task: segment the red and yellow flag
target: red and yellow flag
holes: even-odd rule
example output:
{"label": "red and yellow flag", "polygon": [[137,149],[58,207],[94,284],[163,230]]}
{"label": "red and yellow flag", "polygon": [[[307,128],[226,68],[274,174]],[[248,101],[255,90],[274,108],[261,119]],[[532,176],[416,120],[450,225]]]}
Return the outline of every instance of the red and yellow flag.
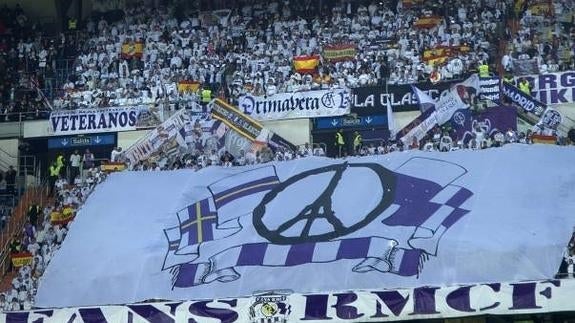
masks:
{"label": "red and yellow flag", "polygon": [[21,253],[16,253],[11,255],[11,257],[12,265],[17,268],[27,265],[31,264],[33,259],[32,254],[28,252],[19,252]]}
{"label": "red and yellow flag", "polygon": [[122,58],[127,59],[134,58],[138,58],[138,59],[142,58],[145,44],[141,41],[129,41],[131,42],[126,42],[122,44],[121,50],[121,54]]}
{"label": "red and yellow flag", "polygon": [[533,143],[547,144],[551,144],[555,145],[557,142],[557,140],[555,136],[552,136],[540,135],[535,134],[531,136]]}
{"label": "red and yellow flag", "polygon": [[332,62],[336,62],[350,60],[354,59],[357,53],[355,44],[338,44],[336,45],[327,45],[323,47],[323,58],[327,61]]}
{"label": "red and yellow flag", "polygon": [[310,73],[315,73],[317,68],[319,64],[319,55],[303,55],[301,56],[297,56],[293,58],[294,69],[299,73],[303,74]]}
{"label": "red and yellow flag", "polygon": [[197,92],[200,86],[200,82],[196,81],[187,80],[183,80],[179,82],[178,81],[177,88],[179,93],[190,93]]}
{"label": "red and yellow flag", "polygon": [[441,23],[442,19],[441,17],[433,16],[429,17],[421,17],[416,21],[415,21],[413,26],[417,28],[426,29],[427,29],[435,27]]}
{"label": "red and yellow flag", "polygon": [[124,163],[116,162],[109,162],[105,163],[103,161],[100,167],[101,171],[108,172],[114,172],[121,171],[125,170],[126,166]]}
{"label": "red and yellow flag", "polygon": [[448,59],[457,55],[460,53],[465,53],[469,51],[470,47],[466,45],[462,45],[460,46],[441,46],[430,49],[428,49],[423,52],[422,59],[426,63],[434,65],[441,64],[447,61]]}
{"label": "red and yellow flag", "polygon": [[55,209],[50,215],[50,219],[52,224],[55,225],[64,225],[71,221],[72,221],[75,216],[75,212],[73,208],[70,206],[65,206],[60,210]]}

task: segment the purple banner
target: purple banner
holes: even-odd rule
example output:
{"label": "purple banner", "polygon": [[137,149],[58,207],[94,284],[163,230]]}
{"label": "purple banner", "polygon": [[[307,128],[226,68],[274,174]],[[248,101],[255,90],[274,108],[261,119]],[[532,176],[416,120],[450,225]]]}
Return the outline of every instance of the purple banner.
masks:
{"label": "purple banner", "polygon": [[457,141],[462,139],[465,144],[473,137],[473,130],[477,127],[481,128],[486,135],[487,136],[491,136],[497,132],[505,133],[508,129],[517,130],[517,109],[512,106],[496,106],[488,109],[480,114],[472,115],[469,110],[458,110],[453,116],[451,121],[453,126],[456,131]]}

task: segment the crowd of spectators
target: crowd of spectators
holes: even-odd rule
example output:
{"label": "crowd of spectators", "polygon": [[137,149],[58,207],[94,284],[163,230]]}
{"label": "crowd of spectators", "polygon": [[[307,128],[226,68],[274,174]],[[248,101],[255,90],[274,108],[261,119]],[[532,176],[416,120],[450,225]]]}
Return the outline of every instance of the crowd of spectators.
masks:
{"label": "crowd of spectators", "polygon": [[[277,161],[284,161],[314,156],[325,156],[329,151],[325,145],[305,143],[294,150],[282,147],[273,150],[264,147],[256,151],[249,151],[241,150],[235,155],[223,148],[219,149],[213,148],[181,150],[175,154],[161,152],[149,158],[128,166],[128,170],[139,171],[154,171],[184,169],[198,170],[210,166],[222,166],[226,167],[251,165]],[[509,129],[504,130],[486,129],[478,125],[469,133],[462,138],[458,138],[455,130],[437,126],[420,141],[415,140],[409,145],[405,145],[402,141],[386,140],[362,143],[357,147],[345,146],[340,157],[381,155],[395,152],[409,150],[436,151],[446,152],[464,149],[477,150],[500,147],[510,143],[533,144],[532,136],[537,134],[530,130],[526,132]],[[557,137],[556,145],[568,145],[568,139],[564,137]],[[115,158],[122,161],[121,157]]]}
{"label": "crowd of spectators", "polygon": [[540,3],[536,6],[528,6],[517,10],[525,9],[517,27],[510,43],[508,52],[502,58],[501,64],[507,72],[518,74],[532,74],[556,72],[575,69],[575,62],[574,58],[575,44],[574,38],[575,32],[574,18],[575,2],[571,0],[557,0],[552,2],[553,6],[549,7],[550,2]]}
{"label": "crowd of spectators", "polygon": [[556,278],[575,278],[575,227],[574,231],[567,245],[564,250],[562,262],[561,263]]}
{"label": "crowd of spectators", "polygon": [[[55,108],[68,108],[136,104],[148,104],[194,97],[177,90],[179,81],[195,81],[231,99],[245,93],[269,95],[279,92],[289,92],[336,86],[356,86],[380,84],[384,82],[406,84],[428,79],[433,70],[440,71],[443,79],[456,78],[474,70],[482,62],[493,62],[496,57],[502,18],[509,11],[510,1],[500,0],[464,2],[452,0],[432,1],[417,1],[417,5],[409,6],[407,1],[378,2],[374,1],[323,1],[323,7],[316,1],[277,1],[240,1],[227,10],[221,10],[211,17],[193,12],[180,12],[177,7],[154,7],[137,4],[126,9],[122,19],[112,21],[104,16],[87,22],[83,41],[74,65],[74,73],[63,86],[65,95],[54,102]],[[292,66],[294,56],[321,54],[324,45],[349,44],[356,46],[355,56],[349,61],[333,63],[322,59],[314,75],[298,73]],[[423,51],[436,47],[448,47],[454,49],[446,60],[422,60]]]}
{"label": "crowd of spectators", "polygon": [[15,121],[20,120],[22,114],[23,119],[34,119],[46,116],[49,104],[46,97],[35,89],[42,87],[55,87],[53,78],[45,79],[52,74],[55,67],[56,55],[53,44],[43,37],[38,24],[31,22],[18,4],[12,9],[4,4],[0,11],[0,121]]}
{"label": "crowd of spectators", "polygon": [[28,218],[21,234],[15,237],[10,244],[10,252],[13,257],[31,257],[30,263],[13,269],[16,273],[9,290],[0,294],[0,310],[7,311],[28,310],[34,307],[34,298],[39,280],[54,254],[59,248],[68,231],[68,225],[77,211],[82,205],[95,186],[106,178],[106,174],[96,167],[86,171],[86,176],[77,176],[72,182],[61,176],[55,184],[55,200],[52,205],[44,206],[34,205],[30,207],[27,213]]}
{"label": "crowd of spectators", "polygon": [[[188,10],[175,2],[167,6],[155,6],[143,0],[133,2],[119,14],[98,14],[81,23],[76,31],[46,36],[38,25],[31,22],[19,6],[11,9],[4,5],[0,13],[0,117],[2,121],[18,118],[15,112],[27,112],[26,118],[44,117],[50,108],[67,109],[145,104],[150,105],[171,104],[171,108],[199,98],[195,93],[200,85],[232,100],[246,93],[261,95],[340,86],[352,87],[387,83],[406,84],[429,79],[432,73],[439,72],[441,79],[460,78],[485,63],[495,68],[501,39],[507,34],[509,49],[500,62],[508,72],[524,70],[527,61],[534,60],[536,71],[549,72],[574,68],[573,0],[554,0],[552,13],[530,7],[519,8],[510,0],[478,0],[467,2],[448,0],[350,1],[346,0],[304,1],[224,1],[226,9],[211,12]],[[352,60],[332,62],[320,57],[326,45],[350,44],[356,47]],[[299,73],[293,67],[293,57],[319,55],[319,65],[313,74]],[[437,60],[433,48],[449,48]],[[179,87],[180,82],[193,82],[193,87]]]}

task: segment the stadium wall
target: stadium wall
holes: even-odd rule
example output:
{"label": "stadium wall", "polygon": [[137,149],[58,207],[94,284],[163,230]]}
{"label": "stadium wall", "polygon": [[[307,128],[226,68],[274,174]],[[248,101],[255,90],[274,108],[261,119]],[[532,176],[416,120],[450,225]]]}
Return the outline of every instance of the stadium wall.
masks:
{"label": "stadium wall", "polygon": [[295,145],[300,145],[311,142],[310,138],[310,134],[311,126],[310,119],[293,119],[291,120],[268,121],[261,122],[263,126],[268,128],[290,142]]}

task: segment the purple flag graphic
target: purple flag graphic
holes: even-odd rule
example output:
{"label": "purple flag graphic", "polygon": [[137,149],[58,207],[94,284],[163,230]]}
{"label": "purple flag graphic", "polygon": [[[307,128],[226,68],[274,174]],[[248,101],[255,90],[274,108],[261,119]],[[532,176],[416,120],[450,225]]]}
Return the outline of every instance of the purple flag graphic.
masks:
{"label": "purple flag graphic", "polygon": [[457,111],[454,115],[451,121],[456,132],[457,140],[462,140],[466,144],[473,136],[472,132],[474,127],[478,126],[483,129],[484,132],[490,136],[497,132],[506,132],[508,129],[517,130],[517,109],[512,106],[497,106],[488,109],[480,114],[474,116],[467,113],[463,114],[463,111]]}

